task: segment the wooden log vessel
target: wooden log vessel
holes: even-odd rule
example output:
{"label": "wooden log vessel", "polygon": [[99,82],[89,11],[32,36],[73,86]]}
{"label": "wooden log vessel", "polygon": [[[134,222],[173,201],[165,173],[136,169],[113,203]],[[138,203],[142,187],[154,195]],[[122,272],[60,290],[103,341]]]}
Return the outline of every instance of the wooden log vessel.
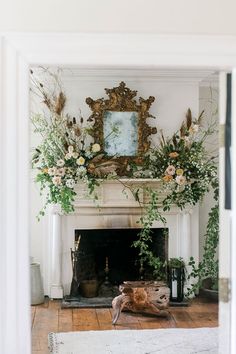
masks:
{"label": "wooden log vessel", "polygon": [[164,282],[144,281],[127,281],[122,284],[119,287],[121,294],[113,299],[112,303],[113,311],[113,317],[112,324],[116,324],[122,310],[126,310],[139,313],[144,313],[161,316],[167,316],[168,314],[166,310],[169,305],[170,290]]}

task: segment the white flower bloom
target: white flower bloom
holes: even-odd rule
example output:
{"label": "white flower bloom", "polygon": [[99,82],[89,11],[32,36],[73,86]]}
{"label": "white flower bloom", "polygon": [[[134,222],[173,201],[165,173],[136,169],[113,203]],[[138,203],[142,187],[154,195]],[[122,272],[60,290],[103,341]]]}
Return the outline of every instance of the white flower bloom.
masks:
{"label": "white flower bloom", "polygon": [[165,170],[166,174],[170,175],[174,175],[175,173],[175,167],[173,165],[169,165],[166,170],[166,172]]}
{"label": "white flower bloom", "polygon": [[101,149],[100,145],[97,143],[96,143],[92,145],[92,152],[95,153],[100,151]]}
{"label": "white flower bloom", "polygon": [[175,179],[177,184],[182,185],[184,185],[186,182],[186,177],[181,175],[177,176]]}
{"label": "white flower bloom", "polygon": [[86,175],[87,170],[86,169],[84,166],[80,166],[79,168],[78,166],[77,173],[76,171],[77,176],[82,177],[85,175]]}
{"label": "white flower bloom", "polygon": [[59,176],[62,176],[62,178],[65,174],[65,168],[61,167],[63,168],[59,168],[57,171],[57,175]]}
{"label": "white flower bloom", "polygon": [[65,161],[61,159],[57,161],[57,166],[59,167],[63,167],[65,163]]}
{"label": "white flower bloom", "polygon": [[91,151],[87,150],[85,153],[85,157],[89,159],[93,157],[93,153]]}
{"label": "white flower bloom", "polygon": [[55,167],[50,168],[48,170],[48,174],[51,176],[53,176],[57,174],[57,168]]}
{"label": "white flower bloom", "polygon": [[69,188],[73,188],[75,185],[75,181],[72,179],[68,179],[66,182],[66,186]]}
{"label": "white flower bloom", "polygon": [[61,177],[59,176],[54,176],[52,180],[53,184],[57,186],[61,184]]}
{"label": "white flower bloom", "polygon": [[67,160],[71,159],[72,155],[69,153],[68,152],[65,156],[66,161]]}
{"label": "white flower bloom", "polygon": [[81,166],[84,165],[85,161],[85,160],[81,155],[76,161],[77,165]]}
{"label": "white flower bloom", "polygon": [[72,156],[73,151],[74,153],[74,148],[71,144],[68,148],[69,155],[70,153]]}
{"label": "white flower bloom", "polygon": [[75,151],[72,155],[73,158],[76,159],[78,158],[79,154],[76,152]]}
{"label": "white flower bloom", "polygon": [[197,124],[192,124],[190,128],[189,129],[189,130],[192,134],[197,133],[199,129],[199,125]]}

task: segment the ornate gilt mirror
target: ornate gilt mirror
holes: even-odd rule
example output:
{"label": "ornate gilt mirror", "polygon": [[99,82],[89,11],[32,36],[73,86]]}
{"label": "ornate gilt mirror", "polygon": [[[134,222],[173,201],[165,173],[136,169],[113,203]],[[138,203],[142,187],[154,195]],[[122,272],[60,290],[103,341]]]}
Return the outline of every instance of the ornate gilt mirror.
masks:
{"label": "ornate gilt mirror", "polygon": [[[146,120],[151,117],[156,118],[149,113],[150,106],[154,102],[155,98],[151,96],[147,99],[139,98],[138,102],[136,101],[137,91],[129,89],[123,81],[118,86],[111,89],[105,88],[108,99],[102,98],[94,100],[89,97],[85,99],[92,111],[88,121],[93,122],[93,128],[91,133],[95,142],[100,144],[101,148],[104,153],[104,159],[113,158],[124,167],[131,160],[137,163],[142,163],[142,155],[147,152],[150,146],[149,136],[156,133],[157,129],[148,125]],[[120,169],[120,174],[125,174],[124,168],[122,173]]]}

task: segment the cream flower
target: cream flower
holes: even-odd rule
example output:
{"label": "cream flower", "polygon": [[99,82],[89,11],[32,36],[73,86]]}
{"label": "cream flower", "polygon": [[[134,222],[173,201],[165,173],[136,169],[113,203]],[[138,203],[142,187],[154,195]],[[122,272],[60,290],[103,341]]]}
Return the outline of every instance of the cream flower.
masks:
{"label": "cream flower", "polygon": [[177,176],[175,179],[177,184],[182,185],[184,185],[186,182],[186,177],[181,175]]}
{"label": "cream flower", "polygon": [[65,161],[61,159],[57,161],[57,166],[59,167],[63,167],[65,165]]}
{"label": "cream flower", "polygon": [[81,155],[76,161],[77,165],[80,165],[78,166],[84,165],[85,161],[85,160]]}
{"label": "cream flower", "polygon": [[197,124],[192,124],[189,129],[189,132],[193,134],[198,132],[199,128],[199,125]]}
{"label": "cream flower", "polygon": [[57,171],[57,168],[55,167],[50,168],[48,169],[48,173],[51,177],[52,176],[56,175]]}
{"label": "cream flower", "polygon": [[54,176],[52,180],[53,184],[56,185],[56,186],[61,185],[61,177],[59,176]]}
{"label": "cream flower", "polygon": [[101,149],[100,145],[97,143],[96,143],[92,145],[92,152],[94,152],[95,153],[100,151]]}
{"label": "cream flower", "polygon": [[66,186],[69,188],[73,188],[75,185],[75,181],[72,179],[68,179],[66,182]]}
{"label": "cream flower", "polygon": [[80,166],[80,168],[79,166],[76,172],[77,176],[81,177],[85,176],[87,171],[85,167],[84,166]]}
{"label": "cream flower", "polygon": [[72,157],[75,159],[77,159],[79,155],[77,152],[73,152]]}
{"label": "cream flower", "polygon": [[180,176],[183,175],[184,171],[183,169],[179,168],[177,169],[176,170],[176,175]]}
{"label": "cream flower", "polygon": [[58,176],[62,176],[62,178],[65,174],[65,168],[62,167],[62,168],[57,169],[57,174]]}
{"label": "cream flower", "polygon": [[172,175],[172,177],[175,173],[175,167],[173,165],[169,165],[166,170],[167,171],[165,171],[167,175]]}
{"label": "cream flower", "polygon": [[69,153],[68,152],[65,156],[66,161],[67,160],[71,159],[72,155]]}
{"label": "cream flower", "polygon": [[71,156],[74,151],[74,148],[71,144],[68,148],[68,151]]}

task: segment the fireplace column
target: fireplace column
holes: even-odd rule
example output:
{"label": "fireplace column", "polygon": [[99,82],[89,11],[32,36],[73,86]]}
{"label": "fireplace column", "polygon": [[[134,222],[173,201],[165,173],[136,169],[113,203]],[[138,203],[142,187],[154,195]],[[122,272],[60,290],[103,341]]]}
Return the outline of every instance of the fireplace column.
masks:
{"label": "fireplace column", "polygon": [[[192,241],[191,232],[192,234],[191,225],[191,218],[193,211],[192,209],[187,209],[183,211],[182,211],[180,215],[181,217],[181,230],[182,228],[181,236],[180,241],[181,239],[180,255],[183,259],[185,263],[187,272],[188,275],[191,271],[191,267],[188,264],[189,261],[191,256],[193,256],[198,262],[198,257],[197,259],[195,258],[195,254],[198,254],[198,248],[194,250],[194,254],[193,255],[192,252]],[[185,292],[185,294],[193,281],[194,283],[194,279],[186,279],[184,288]]]}
{"label": "fireplace column", "polygon": [[50,276],[50,298],[55,299],[59,299],[63,298],[63,290],[61,278],[62,254],[62,246],[61,223],[61,211],[59,206],[55,205],[51,207],[50,216],[50,234],[51,238],[50,242],[51,248]]}

